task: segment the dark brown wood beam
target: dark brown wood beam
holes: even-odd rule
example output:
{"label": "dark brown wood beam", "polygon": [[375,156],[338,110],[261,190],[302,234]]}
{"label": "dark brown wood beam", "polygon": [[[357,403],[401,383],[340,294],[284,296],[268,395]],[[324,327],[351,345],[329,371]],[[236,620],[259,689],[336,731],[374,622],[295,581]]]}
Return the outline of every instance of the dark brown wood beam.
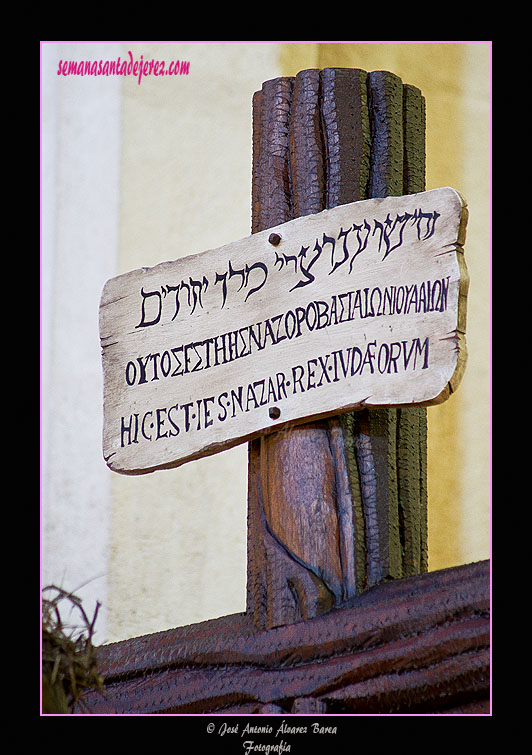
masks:
{"label": "dark brown wood beam", "polygon": [[[249,453],[248,522],[248,609],[258,627],[266,628],[316,616],[382,580],[422,573],[427,569],[426,409],[417,408],[369,410],[290,428],[251,442]],[[298,217],[362,199],[419,192],[425,189],[425,107],[422,92],[388,71],[369,72],[356,69],[313,69],[265,82],[253,101],[252,229],[254,233]]]}
{"label": "dark brown wood beam", "polygon": [[340,713],[426,713],[489,712],[490,671],[490,587],[489,560],[379,584],[321,616],[268,630],[258,630],[249,614],[238,614],[104,646],[99,649],[100,672],[105,680],[104,692],[87,694],[84,701],[92,713],[299,713],[303,712]]}

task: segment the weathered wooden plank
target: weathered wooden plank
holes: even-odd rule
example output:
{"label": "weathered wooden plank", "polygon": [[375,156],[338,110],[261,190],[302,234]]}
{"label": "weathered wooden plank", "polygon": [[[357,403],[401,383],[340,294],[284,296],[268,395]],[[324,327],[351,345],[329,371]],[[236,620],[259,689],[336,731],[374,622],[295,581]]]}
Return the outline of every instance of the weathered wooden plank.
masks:
{"label": "weathered wooden plank", "polygon": [[404,157],[403,106],[403,83],[398,76],[388,71],[373,71],[368,74],[368,90],[371,138],[372,142],[370,175],[368,197],[378,197],[397,196],[403,193]]}
{"label": "weathered wooden plank", "polygon": [[[370,561],[372,568],[368,569],[367,584],[371,585],[380,580],[403,576],[402,561],[402,548],[404,540],[403,522],[399,516],[399,476],[397,466],[398,414],[397,410],[385,408],[362,414],[359,419],[360,437],[355,442],[364,448],[366,473],[365,478],[370,480],[366,502],[366,509],[372,535],[367,538],[371,554]],[[402,194],[404,179],[403,83],[398,76],[388,71],[374,71],[368,74],[368,89],[371,141],[371,162],[368,197],[380,197]]]}
{"label": "weathered wooden plank", "polygon": [[[352,495],[341,483],[337,492],[333,487],[336,478],[353,483],[346,465],[349,451],[338,439],[331,444],[330,424],[344,426],[332,419],[302,428],[295,427],[250,443],[248,501],[248,609],[258,627],[270,627],[321,614],[337,603],[340,584],[345,598],[364,582],[363,524],[359,515],[360,532],[354,537],[355,514]],[[290,118],[290,131],[282,130],[280,151],[290,148],[290,160],[285,162],[283,172],[272,175],[254,158],[253,207],[263,207],[262,197],[278,190],[275,185],[289,186],[292,200],[275,217],[264,212],[253,216],[253,233],[266,228],[276,219],[287,219],[294,206],[295,216],[365,197],[365,183],[369,175],[369,127],[365,89],[365,72],[329,69],[324,71],[302,71],[293,79],[279,79],[265,84],[260,99],[263,107],[254,111],[254,143],[269,146],[263,135],[269,133],[279,135],[279,127],[267,99],[273,85],[295,94],[286,99],[295,116]],[[298,545],[291,537],[283,541],[267,520],[265,510],[273,508],[288,515],[307,542],[314,536],[314,546],[319,546],[307,563],[297,557]],[[261,460],[272,455],[270,449],[286,462],[288,468],[300,470],[298,480],[292,475],[273,487],[269,481],[278,477],[276,468],[267,468]],[[328,585],[319,564],[332,559],[336,563],[335,585]],[[308,531],[309,513],[313,507],[321,514]],[[312,463],[318,448],[321,455],[320,468]],[[339,534],[336,544],[330,538],[330,532]],[[271,502],[267,496],[274,491],[277,496]],[[336,519],[335,509],[344,513]]]}
{"label": "weathered wooden plank", "polygon": [[[461,272],[456,249],[463,201],[453,189],[444,188],[420,194],[354,203],[296,219],[272,229],[282,237],[277,246],[272,244],[267,231],[204,253],[124,274],[107,282],[101,298],[100,322],[104,375],[104,454],[112,470],[132,473],[175,465],[284,425],[361,406],[395,405],[438,402],[453,377],[462,356],[455,348]],[[367,226],[361,252],[357,238],[345,242],[346,229]],[[313,245],[312,260],[303,262],[303,253]]]}
{"label": "weathered wooden plank", "polygon": [[[367,585],[380,579],[422,572],[427,568],[426,520],[427,512],[426,463],[426,409],[416,407],[398,410],[389,409],[355,415],[348,429],[348,445],[353,443],[358,466],[364,514],[372,536],[365,539],[368,553]],[[425,104],[421,91],[410,85],[403,85],[399,77],[387,71],[376,71],[368,75],[368,93],[371,115],[371,166],[368,195],[377,196],[422,191],[425,187]],[[380,429],[376,436],[372,434],[372,426]],[[379,521],[386,527],[379,533]]]}
{"label": "weathered wooden plank", "polygon": [[[361,69],[330,68],[322,71],[322,111],[324,151],[327,157],[327,207],[332,207],[368,198],[372,147],[368,101],[368,74]],[[347,555],[343,559],[345,570],[350,576],[346,581],[350,591],[361,592],[367,585],[367,533],[360,477],[355,448],[355,415],[344,414],[328,421],[327,426],[331,439],[335,436],[337,426],[341,429],[343,439],[335,444],[342,449],[334,457],[339,479],[347,478],[349,494],[341,487],[342,493],[338,502],[338,509],[343,515],[343,540],[351,539],[350,547],[346,547]]]}
{"label": "weathered wooden plank", "polygon": [[326,173],[325,156],[322,148],[321,133],[321,122],[320,71],[315,69],[301,71],[295,78],[292,103],[290,111],[289,154],[290,186],[294,217],[300,217],[321,212],[326,206],[325,198],[326,192]]}

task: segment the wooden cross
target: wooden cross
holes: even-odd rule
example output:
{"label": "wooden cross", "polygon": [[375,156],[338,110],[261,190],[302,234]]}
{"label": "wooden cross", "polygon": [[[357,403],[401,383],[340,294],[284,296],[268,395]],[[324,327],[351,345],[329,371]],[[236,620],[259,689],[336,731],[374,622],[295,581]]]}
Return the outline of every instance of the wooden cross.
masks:
{"label": "wooden cross", "polygon": [[[450,187],[425,192],[424,101],[420,91],[389,72],[329,69],[301,71],[296,77],[266,81],[253,100],[253,171],[252,236],[224,247],[114,278],[104,289],[100,310],[104,376],[104,455],[111,469],[127,474],[139,474],[177,465],[249,440],[248,583],[246,614],[171,632],[154,642],[165,650],[155,663],[145,657],[146,641],[130,641],[102,651],[111,676],[154,672],[161,662],[177,687],[161,708],[167,711],[299,712],[353,709],[365,703],[335,682],[336,655],[345,655],[344,679],[356,679],[350,648],[367,642],[352,620],[365,615],[378,634],[386,623],[391,646],[404,629],[403,619],[391,630],[390,620],[415,591],[432,599],[456,588],[456,578],[473,584],[466,603],[481,624],[465,641],[458,630],[442,639],[441,662],[485,643],[485,569],[449,573],[438,582],[427,571],[426,513],[426,406],[446,399],[457,386],[465,365],[465,307],[468,279],[463,257],[467,211],[460,195]],[[289,689],[275,696],[282,674],[273,687],[250,658],[263,667],[319,661],[324,675],[318,685],[309,665],[300,685],[290,676]],[[235,687],[215,671],[188,675],[180,669],[190,663],[192,651],[199,665],[251,664]],[[485,699],[476,655],[468,677],[446,707]],[[415,601],[409,607],[412,637],[431,631],[443,620]],[[463,594],[447,601],[446,620],[451,629],[464,611]],[[411,653],[404,651],[402,671],[414,665],[420,642],[412,641]],[[422,692],[414,704],[435,707]],[[372,660],[382,664],[382,638]]]}

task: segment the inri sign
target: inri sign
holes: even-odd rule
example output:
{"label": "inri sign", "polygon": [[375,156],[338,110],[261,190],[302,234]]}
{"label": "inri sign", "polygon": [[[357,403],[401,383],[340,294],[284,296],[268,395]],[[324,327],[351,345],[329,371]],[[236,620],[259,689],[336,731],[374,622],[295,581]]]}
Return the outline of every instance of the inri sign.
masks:
{"label": "inri sign", "polygon": [[104,287],[99,311],[104,381],[103,454],[111,470],[127,474],[138,474],[179,465],[290,424],[366,406],[430,405],[445,400],[459,383],[465,364],[465,315],[468,280],[463,254],[467,213],[462,197],[450,187],[411,195],[361,201],[297,219],[219,248],[113,277]]}

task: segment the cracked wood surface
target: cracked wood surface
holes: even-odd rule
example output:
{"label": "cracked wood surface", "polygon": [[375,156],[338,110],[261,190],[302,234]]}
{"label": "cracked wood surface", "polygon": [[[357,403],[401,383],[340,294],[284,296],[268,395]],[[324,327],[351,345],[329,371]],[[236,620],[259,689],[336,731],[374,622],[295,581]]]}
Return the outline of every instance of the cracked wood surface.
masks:
{"label": "cracked wood surface", "polygon": [[[416,408],[366,410],[298,427],[250,442],[249,458],[248,571],[248,608],[258,627],[271,627],[316,616],[381,580],[425,572],[427,567],[426,409]],[[420,91],[390,72],[349,69],[309,70],[265,82],[253,99],[252,232],[260,231],[296,217],[361,199],[419,192],[425,189],[425,101]]]}
{"label": "cracked wood surface", "polygon": [[489,711],[489,648],[490,644],[489,595],[489,560],[379,584],[319,617],[268,630],[258,630],[249,614],[238,614],[104,646],[98,652],[100,671],[106,681],[103,693],[93,692],[84,697],[91,713],[385,713],[417,712],[428,713],[485,713]]}

